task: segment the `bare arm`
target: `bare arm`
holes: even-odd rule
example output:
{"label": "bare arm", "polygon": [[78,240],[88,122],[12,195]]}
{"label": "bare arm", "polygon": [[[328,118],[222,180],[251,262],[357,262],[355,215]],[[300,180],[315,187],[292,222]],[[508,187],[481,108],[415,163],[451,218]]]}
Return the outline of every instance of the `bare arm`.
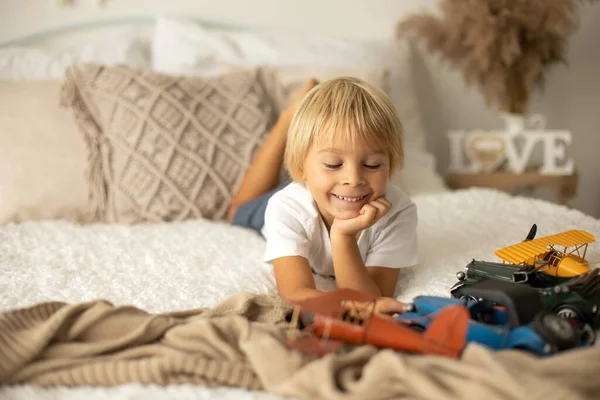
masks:
{"label": "bare arm", "polygon": [[299,301],[322,294],[322,292],[316,290],[314,279],[308,262],[304,257],[298,256],[289,256],[276,259],[273,261],[275,277],[280,295],[283,299],[289,302]]}
{"label": "bare arm", "polygon": [[330,230],[333,263],[338,287],[349,288],[377,296],[389,297],[393,296],[399,271],[394,268],[372,266],[366,267],[360,254],[356,240],[356,234],[362,230],[372,225],[380,218],[388,213],[391,208],[391,204],[386,198],[382,197],[364,206],[358,217],[346,220],[335,220]]}
{"label": "bare arm", "polygon": [[376,296],[385,296],[383,289],[370,274],[365,265],[360,254],[355,237],[342,234],[331,234],[332,255],[336,280],[338,288],[348,288]]}
{"label": "bare arm", "polygon": [[381,296],[386,297],[394,297],[394,294],[399,274],[399,269],[395,268],[380,267],[374,266],[366,266],[367,270],[369,274],[375,282],[381,291]]}

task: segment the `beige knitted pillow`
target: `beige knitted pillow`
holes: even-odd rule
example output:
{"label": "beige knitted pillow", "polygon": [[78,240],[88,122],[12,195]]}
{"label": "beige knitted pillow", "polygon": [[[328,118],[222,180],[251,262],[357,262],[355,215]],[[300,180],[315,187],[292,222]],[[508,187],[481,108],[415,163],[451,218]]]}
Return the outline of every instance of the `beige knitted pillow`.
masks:
{"label": "beige knitted pillow", "polygon": [[174,77],[156,73],[136,71],[124,66],[111,67],[95,65],[72,66],[66,73],[61,102],[72,109],[80,130],[86,138],[90,155],[87,175],[90,182],[93,207],[99,220],[130,224],[144,222],[175,221],[200,217],[214,219],[223,218],[255,152],[277,118],[273,99],[265,89],[274,85],[265,81],[274,77],[261,69],[237,71],[214,77]]}

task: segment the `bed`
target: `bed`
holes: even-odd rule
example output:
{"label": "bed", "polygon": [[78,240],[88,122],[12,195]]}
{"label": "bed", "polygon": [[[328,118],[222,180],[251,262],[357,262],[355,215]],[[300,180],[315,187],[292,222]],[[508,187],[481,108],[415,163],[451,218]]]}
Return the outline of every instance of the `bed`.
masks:
{"label": "bed", "polygon": [[[71,62],[90,63],[107,68],[131,67],[118,74],[140,71],[193,78],[198,75],[213,77],[263,65],[274,68],[281,85],[273,112],[277,112],[296,87],[311,74],[323,79],[342,74],[358,75],[389,91],[406,125],[407,166],[395,180],[412,196],[419,214],[420,265],[402,269],[396,298],[407,301],[420,294],[447,295],[457,272],[473,259],[494,260],[494,250],[523,239],[532,223],[539,224],[538,236],[578,228],[599,234],[600,221],[581,212],[540,200],[516,197],[490,189],[447,190],[435,168],[434,158],[427,152],[418,108],[411,100],[412,88],[407,45],[402,43],[392,55],[382,43],[361,43],[332,39],[235,30],[191,20],[161,18],[143,21],[146,27],[142,34],[137,22],[112,37],[63,50],[23,46],[18,40],[0,47],[0,72],[0,90],[16,95],[2,105],[11,112],[0,115],[0,123],[25,129],[22,122],[37,117],[20,138],[0,132],[2,150],[11,148],[0,156],[0,178],[4,187],[0,210],[0,312],[47,301],[82,302],[101,298],[117,304],[130,304],[154,313],[213,306],[239,292],[276,293],[276,287],[271,269],[261,261],[265,241],[254,232],[222,222],[222,210],[211,202],[212,218],[199,218],[192,213],[162,213],[165,209],[146,208],[136,213],[121,204],[115,194],[110,201],[88,203],[94,177],[101,176],[89,164],[103,158],[102,148],[96,156],[90,156],[90,136],[65,134],[81,127],[72,121],[78,117],[58,106],[60,81]],[[114,387],[44,388],[29,385],[0,388],[1,398],[200,398],[265,399],[280,398],[271,394],[224,387],[210,388],[189,385],[155,386],[131,384]],[[332,280],[317,277],[317,286],[327,291],[336,287]],[[600,244],[590,244],[588,259],[600,259]],[[230,192],[240,181],[240,169],[228,182]],[[243,155],[246,166],[252,155],[246,146]],[[108,207],[113,209],[109,217],[97,219]],[[34,102],[24,109],[21,103],[36,98]],[[147,24],[153,28],[149,38]]]}

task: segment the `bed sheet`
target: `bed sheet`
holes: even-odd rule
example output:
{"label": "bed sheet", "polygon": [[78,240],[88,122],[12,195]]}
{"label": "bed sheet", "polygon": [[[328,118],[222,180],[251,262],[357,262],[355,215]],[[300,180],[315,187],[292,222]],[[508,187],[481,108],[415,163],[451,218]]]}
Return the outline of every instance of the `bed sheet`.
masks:
{"label": "bed sheet", "polygon": [[[131,304],[155,312],[212,306],[236,292],[274,293],[276,287],[271,268],[262,262],[263,239],[253,232],[219,222],[198,220],[185,222],[135,226],[101,225],[79,226],[59,221],[33,222],[0,227],[0,309],[4,310],[50,300],[77,302],[103,298],[118,304]],[[455,281],[455,273],[473,259],[497,260],[492,251],[523,239],[533,223],[538,223],[538,236],[574,229],[585,229],[596,236],[600,230],[600,221],[581,212],[540,200],[516,197],[491,189],[471,189],[467,190],[412,197],[419,211],[420,266],[402,269],[397,298],[407,301],[420,294],[447,295],[450,287]],[[213,389],[187,386],[158,387],[134,385],[112,388],[44,389],[28,386],[0,389],[0,398],[28,399],[33,398],[207,398],[273,399],[269,394],[222,388]],[[594,242],[588,248],[588,260],[600,260],[600,245]],[[316,279],[319,288],[330,289],[334,287],[332,280]]]}

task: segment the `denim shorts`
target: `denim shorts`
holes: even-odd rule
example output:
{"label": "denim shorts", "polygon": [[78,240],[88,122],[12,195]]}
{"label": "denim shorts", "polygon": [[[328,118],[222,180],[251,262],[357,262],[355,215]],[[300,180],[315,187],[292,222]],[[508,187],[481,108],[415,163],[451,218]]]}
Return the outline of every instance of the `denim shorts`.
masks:
{"label": "denim shorts", "polygon": [[279,186],[257,198],[239,206],[235,213],[232,221],[232,225],[242,226],[256,231],[263,236],[261,231],[264,225],[265,212],[269,199],[277,192],[287,186],[291,182],[287,181]]}

